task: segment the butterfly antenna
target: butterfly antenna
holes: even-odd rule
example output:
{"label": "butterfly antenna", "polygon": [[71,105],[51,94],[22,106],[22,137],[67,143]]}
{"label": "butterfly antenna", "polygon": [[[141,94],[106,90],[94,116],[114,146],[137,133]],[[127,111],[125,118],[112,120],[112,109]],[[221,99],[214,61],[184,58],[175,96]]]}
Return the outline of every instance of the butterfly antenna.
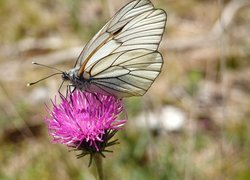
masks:
{"label": "butterfly antenna", "polygon": [[32,62],[32,64],[44,67],[51,69],[53,69],[63,73],[64,72],[56,68],[42,64],[36,62]]}
{"label": "butterfly antenna", "polygon": [[38,83],[51,77],[55,75],[62,74],[61,72],[59,73],[54,73],[41,79],[31,83],[28,83],[27,86],[30,86]]}

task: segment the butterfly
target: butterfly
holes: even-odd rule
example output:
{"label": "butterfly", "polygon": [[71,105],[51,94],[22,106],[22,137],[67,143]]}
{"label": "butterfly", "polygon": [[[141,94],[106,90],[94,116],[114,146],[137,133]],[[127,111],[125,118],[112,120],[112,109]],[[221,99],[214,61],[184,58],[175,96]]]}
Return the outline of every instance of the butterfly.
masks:
{"label": "butterfly", "polygon": [[89,92],[94,92],[102,94],[115,96],[120,98],[134,96],[141,96],[145,94],[159,74],[163,64],[163,59],[161,54],[157,51],[165,28],[167,16],[165,11],[161,9],[156,9],[152,3],[148,0],[135,0],[126,5],[117,12],[85,46],[77,59],[74,68],[62,73],[63,82],[68,80],[74,88]]}

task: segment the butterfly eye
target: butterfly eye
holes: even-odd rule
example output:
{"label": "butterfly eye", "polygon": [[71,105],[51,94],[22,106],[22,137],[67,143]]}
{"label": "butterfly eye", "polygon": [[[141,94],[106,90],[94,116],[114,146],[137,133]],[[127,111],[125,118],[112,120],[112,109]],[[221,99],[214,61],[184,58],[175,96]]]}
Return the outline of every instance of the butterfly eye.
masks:
{"label": "butterfly eye", "polygon": [[63,72],[62,75],[61,75],[63,80],[69,80],[68,74],[65,72]]}

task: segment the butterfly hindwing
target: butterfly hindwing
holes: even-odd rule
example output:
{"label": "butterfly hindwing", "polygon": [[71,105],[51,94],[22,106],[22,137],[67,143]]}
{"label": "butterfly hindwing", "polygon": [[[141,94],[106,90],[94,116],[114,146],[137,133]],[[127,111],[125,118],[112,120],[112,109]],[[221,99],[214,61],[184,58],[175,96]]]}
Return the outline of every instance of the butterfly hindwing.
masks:
{"label": "butterfly hindwing", "polygon": [[144,49],[137,50],[133,50],[120,53],[113,54],[102,59],[95,64],[90,71],[94,73],[90,75],[93,79],[91,84],[92,88],[96,88],[96,86],[109,94],[111,91],[111,94],[120,97],[136,96],[145,94],[145,93],[159,74],[163,63],[162,56],[157,51],[153,51]]}

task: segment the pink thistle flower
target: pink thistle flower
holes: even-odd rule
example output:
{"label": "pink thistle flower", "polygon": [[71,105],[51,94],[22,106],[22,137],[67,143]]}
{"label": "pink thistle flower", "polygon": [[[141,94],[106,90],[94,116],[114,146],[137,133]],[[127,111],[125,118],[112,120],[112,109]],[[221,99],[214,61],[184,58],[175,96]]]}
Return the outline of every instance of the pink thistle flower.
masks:
{"label": "pink thistle flower", "polygon": [[109,141],[114,135],[117,131],[121,129],[126,122],[126,120],[117,120],[118,116],[123,110],[122,102],[118,98],[111,96],[107,96],[99,94],[94,94],[77,90],[69,94],[66,98],[61,97],[61,103],[57,104],[55,100],[52,104],[53,106],[51,110],[47,107],[47,110],[50,116],[45,118],[49,130],[49,134],[54,138],[53,141],[55,143],[59,143],[67,145],[68,147],[72,147],[78,150],[83,150],[79,157],[85,156],[87,154],[92,154],[96,152],[100,152],[105,151],[105,148],[112,145],[117,143],[117,140],[110,142]]}

